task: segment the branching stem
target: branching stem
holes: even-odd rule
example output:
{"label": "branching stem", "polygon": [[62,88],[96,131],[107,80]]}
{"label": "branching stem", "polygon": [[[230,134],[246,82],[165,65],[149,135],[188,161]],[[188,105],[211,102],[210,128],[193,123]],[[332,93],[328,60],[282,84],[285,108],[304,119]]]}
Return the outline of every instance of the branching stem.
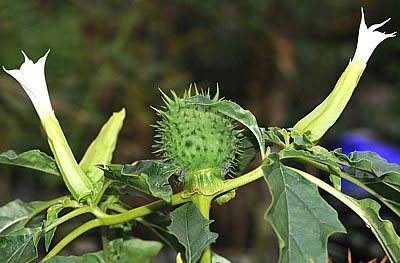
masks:
{"label": "branching stem", "polygon": [[53,205],[58,203],[60,201],[66,198],[68,198],[68,196],[64,196],[48,201],[43,205],[39,207],[32,211],[29,215],[25,220],[23,224],[23,226],[26,226],[30,221],[34,217],[43,211],[47,209]]}
{"label": "branching stem", "polygon": [[87,213],[91,213],[93,209],[91,208],[93,207],[86,206],[84,207],[78,208],[63,216],[56,221],[52,224],[46,227],[45,227],[44,231],[47,232],[61,224],[77,216]]}
{"label": "branching stem", "polygon": [[[390,208],[392,208],[393,204],[381,195],[366,185],[360,182],[355,178],[348,174],[344,172],[340,172],[339,176],[347,180],[363,189],[382,202]],[[296,160],[302,163],[310,165],[318,169],[329,173],[331,172],[328,166],[309,159],[307,158],[293,158]],[[400,212],[396,209],[392,209],[394,212],[400,216]]]}
{"label": "branching stem", "polygon": [[[105,213],[96,206],[90,206],[79,208],[62,217],[56,222],[46,228],[46,231],[78,215],[89,212],[95,215],[97,218],[87,222],[68,234],[52,249],[42,261],[43,262],[58,254],[63,248],[76,238],[87,231],[96,227],[117,224],[133,220],[139,217],[142,217],[164,208],[181,204],[191,201],[197,197],[183,198],[181,193],[172,195],[170,203],[162,200],[156,201],[127,211],[116,215],[109,215]],[[224,181],[224,187],[222,191],[214,195],[206,197],[209,202],[217,196],[257,180],[264,176],[261,166],[242,176]],[[206,202],[200,206],[202,207],[206,207]],[[207,213],[207,219],[209,216],[207,211]],[[211,261],[203,261],[207,263]]]}

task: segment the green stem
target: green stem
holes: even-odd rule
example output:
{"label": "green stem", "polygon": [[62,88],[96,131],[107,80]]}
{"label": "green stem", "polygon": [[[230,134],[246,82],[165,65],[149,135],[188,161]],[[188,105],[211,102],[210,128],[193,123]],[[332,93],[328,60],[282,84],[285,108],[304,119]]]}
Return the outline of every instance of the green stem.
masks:
{"label": "green stem", "polygon": [[60,218],[52,224],[48,226],[43,230],[46,232],[47,232],[61,224],[77,216],[81,215],[85,213],[91,213],[93,210],[93,208],[88,206],[84,206],[86,207],[83,207],[76,209],[65,215]]}
{"label": "green stem", "polygon": [[[115,215],[111,215],[99,216],[106,225],[111,225],[120,223],[132,220],[138,217],[141,217],[149,214],[168,206],[173,206],[177,205],[191,201],[191,198],[183,198],[181,193],[176,193],[171,198],[171,203],[161,200],[136,208],[132,209],[120,214]],[[217,196],[252,182],[264,176],[261,166],[242,176],[232,179],[224,181],[224,186],[222,191],[218,193],[207,197],[212,199]]]}
{"label": "green stem", "polygon": [[291,167],[287,167],[298,173],[308,180],[335,197],[352,210],[371,228],[371,230],[376,237],[378,241],[381,245],[385,252],[388,256],[391,262],[396,262],[392,257],[390,252],[385,248],[387,247],[381,237],[373,223],[369,219],[358,203],[351,198],[341,192],[335,188],[324,182],[318,178],[303,171]]}
{"label": "green stem", "polygon": [[113,204],[108,204],[106,207],[106,209],[109,209],[120,213],[124,213],[128,211],[130,211],[120,206]]}
{"label": "green stem", "polygon": [[338,199],[356,213],[365,221],[363,217],[361,216],[363,213],[359,206],[352,201],[345,195],[341,192],[318,178],[301,170],[295,168],[289,167],[288,168],[298,173],[304,177],[304,178],[318,186],[320,188],[324,190]]}
{"label": "green stem", "polygon": [[217,196],[230,191],[244,185],[248,184],[261,178],[265,175],[264,174],[262,170],[262,166],[260,166],[255,169],[242,176],[237,177],[233,179],[229,179],[224,181],[224,186],[222,191],[213,196],[213,198]]}
{"label": "green stem", "polygon": [[46,262],[44,261],[48,260],[59,253],[64,247],[76,238],[82,234],[89,230],[103,225],[100,219],[94,219],[90,221],[89,221],[82,225],[77,228],[71,232],[65,237],[47,254],[45,258],[43,258],[41,262]]}
{"label": "green stem", "polygon": [[[199,195],[200,194],[196,194],[191,197],[192,201],[200,211],[204,217],[205,217],[208,221],[210,217],[210,213],[211,203],[213,198],[209,196]],[[208,245],[204,250],[201,257],[200,262],[201,263],[212,263],[212,253],[210,245]],[[208,231],[210,229],[209,224],[207,227]]]}
{"label": "green stem", "polygon": [[25,225],[28,224],[30,220],[38,214],[47,209],[53,205],[58,203],[60,201],[66,198],[68,198],[68,196],[64,196],[48,201],[43,205],[33,210],[29,215],[24,221],[23,226],[27,226]]}
{"label": "green stem", "polygon": [[[348,174],[344,172],[340,172],[339,176],[347,180],[363,189],[382,202],[390,208],[397,214],[400,216],[400,214],[396,208],[393,209],[393,204],[372,189],[366,185],[360,182],[355,178]],[[326,172],[331,173],[331,171],[328,166],[306,158],[293,158],[305,164],[308,164],[318,169]]]}
{"label": "green stem", "polygon": [[109,246],[107,236],[107,227],[103,226],[102,228],[101,226],[101,236],[103,251],[104,261],[107,263],[109,263]]}
{"label": "green stem", "polygon": [[[182,198],[182,192],[172,195],[170,203],[162,200],[156,201],[146,205],[129,210],[126,212],[114,215],[107,215],[99,209],[96,209],[92,207],[86,207],[88,211],[94,214],[97,218],[90,221],[82,225],[66,236],[53,248],[45,258],[47,260],[59,253],[63,248],[80,235],[93,228],[100,226],[104,226],[117,224],[136,219],[136,218],[145,216],[163,208],[177,205],[192,201],[192,198]],[[259,179],[264,176],[261,166],[242,176],[232,179],[224,181],[224,186],[222,191],[214,195],[206,197],[211,200],[217,196]],[[67,216],[61,217],[55,224],[49,226],[48,230],[58,225],[58,221]],[[82,211],[80,214],[85,212]]]}

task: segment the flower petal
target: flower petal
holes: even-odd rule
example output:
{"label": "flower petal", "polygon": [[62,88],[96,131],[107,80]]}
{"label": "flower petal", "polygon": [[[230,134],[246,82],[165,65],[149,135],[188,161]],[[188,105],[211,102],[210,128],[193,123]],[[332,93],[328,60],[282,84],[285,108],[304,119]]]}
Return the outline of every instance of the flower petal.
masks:
{"label": "flower petal", "polygon": [[360,60],[367,64],[370,57],[377,46],[383,41],[388,38],[394,37],[397,33],[395,32],[387,34],[383,32],[374,31],[379,28],[388,22],[390,18],[381,23],[372,25],[368,28],[365,22],[365,18],[364,13],[361,7],[361,20],[360,24],[359,31],[357,46],[355,54],[352,60]]}
{"label": "flower petal", "polygon": [[48,113],[52,114],[53,110],[51,104],[47,88],[44,71],[45,62],[50,50],[49,49],[43,57],[42,57],[35,63],[26,55],[24,51],[21,51],[23,55],[25,60],[22,64],[19,69],[8,70],[3,66],[4,71],[16,79],[20,84],[28,95],[32,102],[40,118],[43,120]]}

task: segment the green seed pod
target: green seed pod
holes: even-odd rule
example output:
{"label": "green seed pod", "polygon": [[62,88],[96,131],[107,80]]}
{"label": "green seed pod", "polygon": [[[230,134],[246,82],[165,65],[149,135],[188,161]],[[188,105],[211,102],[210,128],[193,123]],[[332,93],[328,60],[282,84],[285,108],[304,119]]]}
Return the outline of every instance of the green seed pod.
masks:
{"label": "green seed pod", "polygon": [[[240,142],[241,132],[235,129],[235,124],[232,119],[216,110],[211,106],[193,102],[196,96],[200,101],[203,98],[210,100],[210,95],[203,92],[199,93],[196,88],[196,94],[192,98],[190,90],[184,94],[184,98],[179,98],[172,92],[173,100],[163,93],[163,99],[165,103],[165,111],[156,110],[162,119],[155,126],[158,132],[156,136],[157,139],[155,147],[159,149],[156,152],[167,162],[171,163],[179,167],[181,178],[184,182],[184,194],[189,195],[194,193],[198,193],[206,195],[211,195],[221,190],[223,186],[223,181],[225,176],[234,169],[237,157],[240,152]],[[215,104],[219,101],[218,92],[212,100]]]}

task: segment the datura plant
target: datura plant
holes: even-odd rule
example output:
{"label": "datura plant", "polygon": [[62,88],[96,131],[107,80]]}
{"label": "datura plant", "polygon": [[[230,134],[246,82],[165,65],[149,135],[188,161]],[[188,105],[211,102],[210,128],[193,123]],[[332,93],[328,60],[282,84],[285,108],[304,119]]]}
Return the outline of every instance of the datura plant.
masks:
{"label": "datura plant", "polygon": [[[329,96],[319,105],[291,128],[260,127],[254,115],[234,102],[220,98],[218,86],[215,95],[193,86],[182,95],[160,93],[165,106],[155,110],[160,119],[154,126],[156,130],[154,150],[158,158],[151,160],[137,160],[130,164],[112,164],[112,156],[125,116],[125,109],[113,114],[90,145],[80,163],[75,159],[53,110],[45,81],[44,68],[48,52],[34,64],[24,52],[25,61],[19,69],[3,70],[18,81],[31,100],[44,128],[53,157],[36,149],[19,154],[11,150],[0,154],[0,163],[25,167],[60,177],[71,194],[48,201],[24,202],[20,200],[11,201],[0,208],[0,262],[23,263],[38,260],[38,243],[43,238],[46,254],[40,262],[150,262],[166,244],[176,250],[176,262],[222,263],[231,261],[211,251],[211,244],[217,242],[218,234],[210,231],[210,207],[215,202],[222,205],[234,198],[236,189],[258,180],[262,184],[264,179],[273,199],[265,214],[265,219],[270,223],[278,239],[280,252],[279,263],[324,263],[328,261],[327,241],[332,234],[346,232],[335,210],[320,196],[319,188],[335,197],[361,218],[376,237],[391,262],[400,262],[400,239],[391,221],[381,218],[379,213],[382,203],[400,217],[400,166],[389,163],[374,152],[356,151],[346,156],[338,149],[330,151],[316,144],[337,120],[346,106],[375,48],[384,40],[396,36],[377,31],[385,22],[367,27],[362,13],[357,46],[354,56]],[[57,256],[64,247],[87,231],[100,227],[103,250],[79,256]],[[56,244],[52,244],[56,229],[71,219],[88,212],[94,217],[71,231]],[[371,198],[357,199],[341,192],[341,180],[347,180],[370,193]],[[137,222],[157,233],[161,241],[150,241],[132,237],[131,229]],[[320,169],[326,180],[288,165],[296,161]],[[148,196],[150,201],[142,206],[131,207],[125,202],[129,196],[136,198],[137,193]],[[254,170],[242,173],[252,160],[259,163]]]}

